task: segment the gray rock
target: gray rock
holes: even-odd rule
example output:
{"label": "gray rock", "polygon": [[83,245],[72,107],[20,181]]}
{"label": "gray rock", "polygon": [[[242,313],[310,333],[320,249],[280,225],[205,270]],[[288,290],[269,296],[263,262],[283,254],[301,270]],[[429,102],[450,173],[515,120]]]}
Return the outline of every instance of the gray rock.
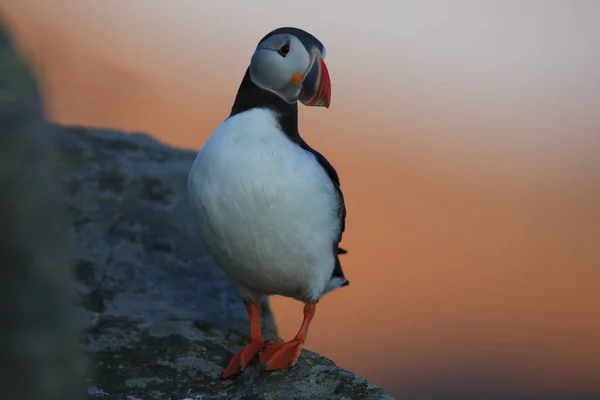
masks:
{"label": "gray rock", "polygon": [[71,271],[68,228],[57,175],[56,153],[51,136],[52,127],[44,121],[34,79],[10,40],[0,27],[0,400],[64,400],[77,398],[82,380],[81,365],[71,313]]}
{"label": "gray rock", "polygon": [[[374,385],[351,373],[335,366],[332,361],[309,351],[304,351],[298,364],[293,369],[267,373],[256,363],[233,380],[221,380],[220,375],[234,351],[248,340],[247,317],[242,303],[230,282],[207,256],[187,204],[187,173],[196,153],[166,146],[144,135],[82,129],[60,131],[57,136],[64,162],[63,184],[66,189],[67,208],[72,221],[76,253],[77,289],[86,350],[90,357],[93,374],[89,382],[89,399],[315,399],[392,399],[389,395]],[[272,314],[266,301],[263,305],[263,328],[266,336],[278,340]]]}
{"label": "gray rock", "polygon": [[[0,398],[9,400],[134,399],[196,400],[226,399],[392,399],[386,392],[357,376],[336,366],[332,361],[306,350],[293,369],[268,373],[255,363],[234,380],[220,380],[220,374],[235,350],[248,341],[247,315],[231,283],[206,255],[187,204],[186,177],[195,153],[166,146],[144,135],[52,126],[44,121],[34,79],[4,34],[0,35]],[[263,305],[263,328],[265,336],[279,340],[267,300]],[[88,357],[84,365],[77,349],[77,332]],[[72,293],[77,305],[72,308]]]}

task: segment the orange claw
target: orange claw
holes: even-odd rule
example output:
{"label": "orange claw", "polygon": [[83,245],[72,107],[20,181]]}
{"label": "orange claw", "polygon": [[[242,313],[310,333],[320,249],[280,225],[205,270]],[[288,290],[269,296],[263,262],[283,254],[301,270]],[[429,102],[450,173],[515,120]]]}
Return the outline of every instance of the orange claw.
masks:
{"label": "orange claw", "polygon": [[234,354],[229,363],[222,374],[222,378],[228,378],[244,370],[246,367],[265,345],[266,343],[262,335],[260,328],[260,308],[258,304],[252,303],[246,304],[246,309],[249,317],[250,333],[250,343]]}
{"label": "orange claw", "polygon": [[266,366],[265,370],[269,371],[288,368],[297,363],[307,336],[308,330],[316,309],[316,305],[311,303],[306,303],[304,309],[304,319],[301,328],[293,340],[283,343],[266,343],[259,355],[260,362]]}
{"label": "orange claw", "polygon": [[234,354],[229,363],[227,367],[222,374],[222,378],[227,378],[232,376],[238,373],[243,371],[250,362],[265,345],[265,340],[251,340],[251,342],[247,345]]}
{"label": "orange claw", "polygon": [[283,343],[266,344],[264,351],[259,352],[260,362],[265,364],[265,370],[269,371],[288,368],[294,366],[298,361],[304,342],[304,341],[296,339]]}

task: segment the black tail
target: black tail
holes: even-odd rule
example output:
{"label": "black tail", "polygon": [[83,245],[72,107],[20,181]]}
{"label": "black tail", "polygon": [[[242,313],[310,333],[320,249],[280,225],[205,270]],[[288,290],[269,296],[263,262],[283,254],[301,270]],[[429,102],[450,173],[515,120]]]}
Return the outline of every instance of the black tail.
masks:
{"label": "black tail", "polygon": [[347,254],[348,252],[348,251],[342,248],[338,248],[337,253],[338,255]]}

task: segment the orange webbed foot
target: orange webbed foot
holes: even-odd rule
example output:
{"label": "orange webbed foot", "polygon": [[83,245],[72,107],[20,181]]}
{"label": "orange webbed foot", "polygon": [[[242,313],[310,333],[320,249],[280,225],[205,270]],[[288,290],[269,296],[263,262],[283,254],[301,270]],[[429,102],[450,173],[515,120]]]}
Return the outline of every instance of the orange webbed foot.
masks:
{"label": "orange webbed foot", "polygon": [[259,353],[259,360],[261,364],[266,365],[271,358],[272,358],[275,353],[281,349],[284,343],[281,343],[268,341]]}
{"label": "orange webbed foot", "polygon": [[249,344],[244,347],[234,354],[225,370],[222,375],[222,378],[227,378],[237,374],[238,373],[243,371],[252,360],[259,352],[265,345],[265,341],[257,340],[252,340]]}
{"label": "orange webbed foot", "polygon": [[265,365],[265,370],[269,371],[288,368],[293,366],[297,363],[305,341],[299,339],[295,339],[284,343],[267,343],[259,354],[260,362]]}

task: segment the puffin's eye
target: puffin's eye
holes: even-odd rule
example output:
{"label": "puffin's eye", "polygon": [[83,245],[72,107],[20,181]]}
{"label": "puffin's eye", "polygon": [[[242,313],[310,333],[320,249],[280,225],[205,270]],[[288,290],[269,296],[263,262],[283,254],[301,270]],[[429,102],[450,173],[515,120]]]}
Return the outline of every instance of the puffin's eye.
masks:
{"label": "puffin's eye", "polygon": [[278,52],[282,57],[286,57],[290,50],[290,42],[289,40],[280,48],[279,48]]}

